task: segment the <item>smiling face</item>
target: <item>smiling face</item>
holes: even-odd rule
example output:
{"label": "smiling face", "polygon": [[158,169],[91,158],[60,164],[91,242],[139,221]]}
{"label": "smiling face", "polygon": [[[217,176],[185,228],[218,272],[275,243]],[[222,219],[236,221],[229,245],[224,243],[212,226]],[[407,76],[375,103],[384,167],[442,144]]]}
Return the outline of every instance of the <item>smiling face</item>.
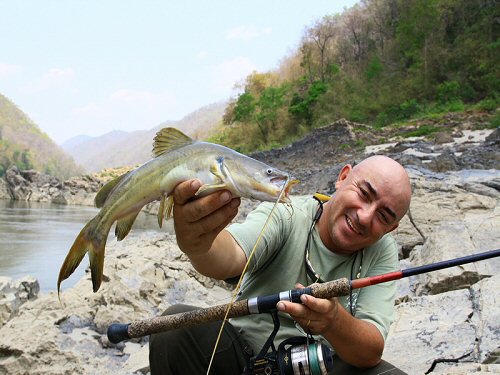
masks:
{"label": "smiling face", "polygon": [[319,222],[318,227],[322,241],[332,251],[339,254],[350,254],[374,243],[387,233],[397,228],[399,221],[405,214],[409,206],[411,194],[411,189],[408,175],[402,166],[392,159],[382,156],[375,156],[366,159],[355,167],[347,165],[340,172],[336,185],[336,192],[330,201],[325,204],[324,212]]}

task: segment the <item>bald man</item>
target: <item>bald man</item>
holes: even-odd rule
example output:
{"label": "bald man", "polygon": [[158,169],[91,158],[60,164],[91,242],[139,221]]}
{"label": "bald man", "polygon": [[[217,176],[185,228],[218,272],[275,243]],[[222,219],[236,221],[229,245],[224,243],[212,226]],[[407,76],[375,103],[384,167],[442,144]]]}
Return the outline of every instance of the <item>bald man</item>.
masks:
{"label": "bald man", "polygon": [[[278,206],[251,260],[238,299],[245,299],[346,277],[350,279],[372,276],[399,270],[397,245],[389,233],[395,229],[409,208],[411,196],[409,177],[403,167],[394,160],[384,156],[372,156],[355,166],[345,165],[338,176],[334,196],[324,204],[310,197],[292,197],[291,208],[284,205]],[[288,337],[304,335],[305,330],[335,350],[335,370],[344,374],[375,374],[388,371],[392,374],[402,374],[400,370],[381,360],[384,345],[394,313],[395,283],[389,282],[354,291],[350,296],[328,299],[319,299],[303,294],[301,304],[281,301],[277,305],[281,326],[275,341],[276,345]],[[225,190],[197,199],[192,199],[201,182],[192,179],[178,185],[174,192],[174,224],[179,246],[201,274],[221,280],[230,280],[241,275],[260,232],[274,204],[264,203],[249,215],[244,223],[227,226],[236,215],[240,201]],[[152,374],[196,374],[206,372],[220,323],[174,331],[151,336],[150,347],[150,361]],[[261,314],[234,319],[227,326],[212,367],[213,374],[241,374],[250,356],[259,352],[273,329],[273,322],[269,315]],[[165,312],[169,314],[193,307],[175,307]]]}

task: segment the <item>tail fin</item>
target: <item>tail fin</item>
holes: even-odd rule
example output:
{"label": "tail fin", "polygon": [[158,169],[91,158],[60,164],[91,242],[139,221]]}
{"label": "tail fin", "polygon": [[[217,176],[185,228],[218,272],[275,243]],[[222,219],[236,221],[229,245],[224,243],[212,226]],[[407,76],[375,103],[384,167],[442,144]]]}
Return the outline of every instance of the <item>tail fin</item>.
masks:
{"label": "tail fin", "polygon": [[61,267],[59,274],[57,285],[58,295],[60,295],[60,286],[62,281],[66,279],[71,275],[81,262],[85,254],[88,252],[89,256],[93,288],[94,293],[99,289],[102,280],[104,259],[104,253],[107,236],[107,232],[102,236],[97,230],[98,220],[95,218],[88,222],[81,231],[74,242]]}

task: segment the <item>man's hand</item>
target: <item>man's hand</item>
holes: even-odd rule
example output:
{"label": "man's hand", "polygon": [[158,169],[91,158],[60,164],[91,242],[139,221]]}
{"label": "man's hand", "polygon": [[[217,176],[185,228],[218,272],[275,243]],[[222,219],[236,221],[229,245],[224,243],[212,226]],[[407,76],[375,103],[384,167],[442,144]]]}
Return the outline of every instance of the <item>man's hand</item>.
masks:
{"label": "man's hand", "polygon": [[240,198],[232,198],[230,191],[220,191],[200,198],[196,198],[195,194],[201,185],[200,180],[189,180],[179,184],[173,191],[174,203],[173,215],[174,221],[174,227],[180,249],[190,257],[204,254],[208,252],[218,234],[226,227],[237,214],[240,202]]}
{"label": "man's hand", "polygon": [[[371,323],[351,316],[340,304],[336,298],[328,299],[320,299],[307,295],[301,295],[301,304],[282,301],[278,302],[277,309],[290,314],[292,318],[300,324],[304,330],[314,334],[320,334],[330,343],[335,350],[337,355],[346,362],[361,368],[369,368],[379,364],[384,346],[384,340],[379,330]],[[299,283],[296,288],[304,288]]]}
{"label": "man's hand", "polygon": [[[335,325],[338,309],[338,302],[336,298],[328,299],[319,299],[309,295],[301,295],[301,304],[281,301],[277,305],[278,310],[288,313],[306,332],[313,334],[318,334],[323,335]],[[305,287],[298,283],[295,287],[301,289]]]}

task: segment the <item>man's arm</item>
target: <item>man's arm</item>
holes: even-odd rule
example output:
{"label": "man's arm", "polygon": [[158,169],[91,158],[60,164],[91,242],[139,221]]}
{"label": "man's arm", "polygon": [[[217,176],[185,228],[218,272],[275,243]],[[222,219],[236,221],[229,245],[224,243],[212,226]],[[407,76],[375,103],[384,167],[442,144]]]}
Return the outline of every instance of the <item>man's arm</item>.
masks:
{"label": "man's arm", "polygon": [[223,230],[237,214],[240,202],[240,198],[232,198],[230,192],[226,191],[216,192],[207,196],[195,199],[195,193],[202,184],[197,180],[190,180],[179,184],[173,191],[174,203],[173,216],[177,242],[181,250],[186,254],[197,271],[206,276],[218,279],[225,279],[240,275],[246,263],[246,255],[234,239],[228,232]]}
{"label": "man's arm", "polygon": [[380,332],[375,325],[351,316],[340,304],[336,298],[330,299],[320,299],[307,295],[301,295],[302,304],[281,301],[277,304],[278,310],[288,313],[302,326],[304,330],[308,330],[313,334],[320,334],[330,343],[340,358],[346,362],[358,367],[365,368],[374,367],[380,362],[384,346],[384,340]]}

